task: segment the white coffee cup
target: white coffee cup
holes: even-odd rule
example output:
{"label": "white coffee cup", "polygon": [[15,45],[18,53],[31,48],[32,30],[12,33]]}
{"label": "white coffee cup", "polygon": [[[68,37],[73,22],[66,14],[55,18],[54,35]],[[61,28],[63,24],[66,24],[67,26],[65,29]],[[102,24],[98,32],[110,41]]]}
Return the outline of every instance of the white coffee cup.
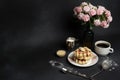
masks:
{"label": "white coffee cup", "polygon": [[113,53],[115,51],[113,50],[115,49],[111,48],[111,44],[110,43],[106,41],[100,40],[101,41],[96,41],[95,44],[95,52],[100,55],[105,56],[109,54],[109,53]]}

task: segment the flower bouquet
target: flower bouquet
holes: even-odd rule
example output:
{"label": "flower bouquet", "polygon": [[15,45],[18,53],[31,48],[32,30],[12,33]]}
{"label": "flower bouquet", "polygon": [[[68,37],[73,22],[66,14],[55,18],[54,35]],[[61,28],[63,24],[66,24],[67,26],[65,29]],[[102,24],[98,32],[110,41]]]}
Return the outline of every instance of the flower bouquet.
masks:
{"label": "flower bouquet", "polygon": [[95,6],[90,3],[84,2],[83,1],[80,5],[74,8],[74,14],[80,21],[81,19],[82,24],[85,24],[83,25],[88,24],[89,24],[92,29],[92,26],[99,26],[104,28],[108,28],[110,24],[111,21],[112,23],[112,19],[113,19],[111,15],[111,12],[104,7],[102,6]]}

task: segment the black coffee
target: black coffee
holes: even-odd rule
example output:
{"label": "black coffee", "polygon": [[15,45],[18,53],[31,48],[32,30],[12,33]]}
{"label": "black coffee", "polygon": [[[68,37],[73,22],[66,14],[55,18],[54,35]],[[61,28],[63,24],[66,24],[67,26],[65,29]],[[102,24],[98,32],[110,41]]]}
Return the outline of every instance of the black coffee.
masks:
{"label": "black coffee", "polygon": [[109,45],[104,43],[100,43],[96,45],[99,47],[104,48],[110,47],[109,46]]}

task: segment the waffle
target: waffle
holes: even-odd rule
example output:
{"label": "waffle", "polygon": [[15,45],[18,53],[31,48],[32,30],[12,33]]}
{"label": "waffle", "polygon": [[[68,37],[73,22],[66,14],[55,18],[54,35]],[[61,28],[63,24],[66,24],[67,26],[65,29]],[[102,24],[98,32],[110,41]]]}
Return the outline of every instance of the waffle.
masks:
{"label": "waffle", "polygon": [[85,47],[80,47],[74,51],[74,53],[73,60],[77,63],[83,65],[83,64],[87,64],[88,62],[92,57],[92,52],[89,48]]}

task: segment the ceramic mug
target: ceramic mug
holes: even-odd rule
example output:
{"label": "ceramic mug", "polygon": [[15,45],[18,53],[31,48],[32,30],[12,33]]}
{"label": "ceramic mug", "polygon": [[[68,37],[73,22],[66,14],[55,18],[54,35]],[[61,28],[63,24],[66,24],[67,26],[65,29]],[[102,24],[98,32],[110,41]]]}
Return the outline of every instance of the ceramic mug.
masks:
{"label": "ceramic mug", "polygon": [[109,53],[113,53],[115,51],[113,50],[115,49],[111,48],[111,44],[110,43],[106,41],[100,40],[101,41],[96,41],[95,44],[95,52],[100,55],[105,56],[109,54]]}

